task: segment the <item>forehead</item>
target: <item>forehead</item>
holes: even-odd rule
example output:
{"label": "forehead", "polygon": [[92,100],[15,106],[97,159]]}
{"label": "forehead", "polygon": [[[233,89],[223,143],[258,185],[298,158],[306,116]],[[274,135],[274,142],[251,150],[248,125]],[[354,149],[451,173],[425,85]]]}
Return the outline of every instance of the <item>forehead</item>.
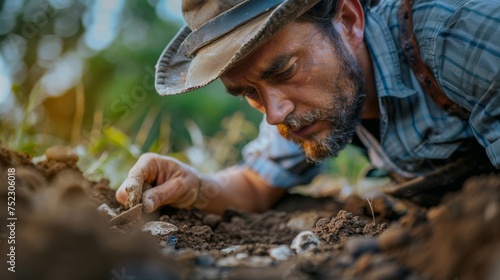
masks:
{"label": "forehead", "polygon": [[224,73],[221,77],[223,81],[242,73],[260,73],[270,66],[269,65],[279,57],[291,56],[302,50],[306,49],[310,42],[312,35],[316,33],[310,31],[315,30],[314,24],[307,22],[299,22],[295,21],[288,24],[281,29],[262,45],[257,48],[234,66]]}

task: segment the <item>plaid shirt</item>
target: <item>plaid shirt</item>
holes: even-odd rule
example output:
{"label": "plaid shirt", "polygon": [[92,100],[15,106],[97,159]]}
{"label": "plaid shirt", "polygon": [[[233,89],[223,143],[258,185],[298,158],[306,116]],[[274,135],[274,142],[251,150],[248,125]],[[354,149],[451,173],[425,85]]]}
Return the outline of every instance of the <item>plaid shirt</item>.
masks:
{"label": "plaid shirt", "polygon": [[[361,126],[355,132],[367,147],[371,162],[374,166],[398,173],[407,178],[426,173],[435,167],[435,163],[452,156],[466,139],[475,139],[485,150],[494,167],[500,168],[500,29],[500,3],[496,1],[472,0],[417,0],[413,5],[413,26],[423,60],[431,70],[447,96],[453,101],[471,113],[468,121],[446,114],[422,89],[406,60],[400,46],[397,13],[400,1],[383,0],[365,12],[365,40],[372,59],[380,108],[380,142]],[[298,146],[282,138],[274,126],[266,125],[265,120],[261,123],[259,137],[243,150],[245,165],[253,169],[275,187],[288,187],[309,182],[320,171],[320,167],[307,164],[303,153]]]}

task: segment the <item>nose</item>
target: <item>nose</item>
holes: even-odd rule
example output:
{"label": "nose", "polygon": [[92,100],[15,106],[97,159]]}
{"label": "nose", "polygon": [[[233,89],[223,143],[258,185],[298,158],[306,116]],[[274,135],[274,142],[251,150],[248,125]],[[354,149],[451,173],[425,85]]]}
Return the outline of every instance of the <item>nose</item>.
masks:
{"label": "nose", "polygon": [[266,112],[266,120],[270,125],[274,125],[281,124],[289,114],[293,112],[294,108],[294,103],[283,93],[277,90],[269,90],[262,94],[264,97],[264,104]]}

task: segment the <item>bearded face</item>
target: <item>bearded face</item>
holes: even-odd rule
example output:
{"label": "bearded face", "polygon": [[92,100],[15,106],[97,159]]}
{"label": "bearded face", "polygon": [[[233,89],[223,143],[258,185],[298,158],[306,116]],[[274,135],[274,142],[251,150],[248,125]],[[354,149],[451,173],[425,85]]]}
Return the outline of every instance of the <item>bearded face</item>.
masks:
{"label": "bearded face", "polygon": [[[277,125],[279,131],[282,136],[299,144],[310,161],[317,162],[327,157],[335,157],[352,139],[356,127],[360,121],[361,110],[364,102],[364,89],[363,78],[360,65],[342,42],[334,44],[335,50],[332,50],[338,61],[338,67],[344,71],[338,71],[338,74],[329,81],[322,87],[328,90],[325,94],[325,100],[324,105],[306,112],[300,115],[296,114],[291,114],[286,117],[283,123]],[[323,133],[315,133],[302,137],[295,136],[293,132],[297,131],[321,121],[326,121],[331,124],[331,128],[327,131]]]}
{"label": "bearded face", "polygon": [[297,143],[301,146],[309,160],[316,162],[330,156],[334,156],[350,142],[360,121],[364,98],[364,80],[360,65],[335,28],[325,31],[311,22],[292,22],[284,28],[237,66],[226,72],[221,79],[230,94],[245,97],[250,105],[264,113],[269,124],[276,125],[282,136]]}

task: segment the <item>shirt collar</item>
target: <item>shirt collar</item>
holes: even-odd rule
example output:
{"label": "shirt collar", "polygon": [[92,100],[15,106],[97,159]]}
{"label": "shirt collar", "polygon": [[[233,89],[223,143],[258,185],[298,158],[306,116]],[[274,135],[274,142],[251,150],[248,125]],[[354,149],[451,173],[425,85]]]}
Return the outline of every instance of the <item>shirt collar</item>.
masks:
{"label": "shirt collar", "polygon": [[402,83],[400,62],[398,54],[398,50],[395,44],[394,40],[399,40],[399,38],[394,38],[389,29],[387,22],[388,21],[374,11],[368,10],[365,15],[366,21],[364,34],[366,43],[372,59],[377,90],[378,97],[395,97],[402,98],[418,93],[415,89],[408,88]]}

